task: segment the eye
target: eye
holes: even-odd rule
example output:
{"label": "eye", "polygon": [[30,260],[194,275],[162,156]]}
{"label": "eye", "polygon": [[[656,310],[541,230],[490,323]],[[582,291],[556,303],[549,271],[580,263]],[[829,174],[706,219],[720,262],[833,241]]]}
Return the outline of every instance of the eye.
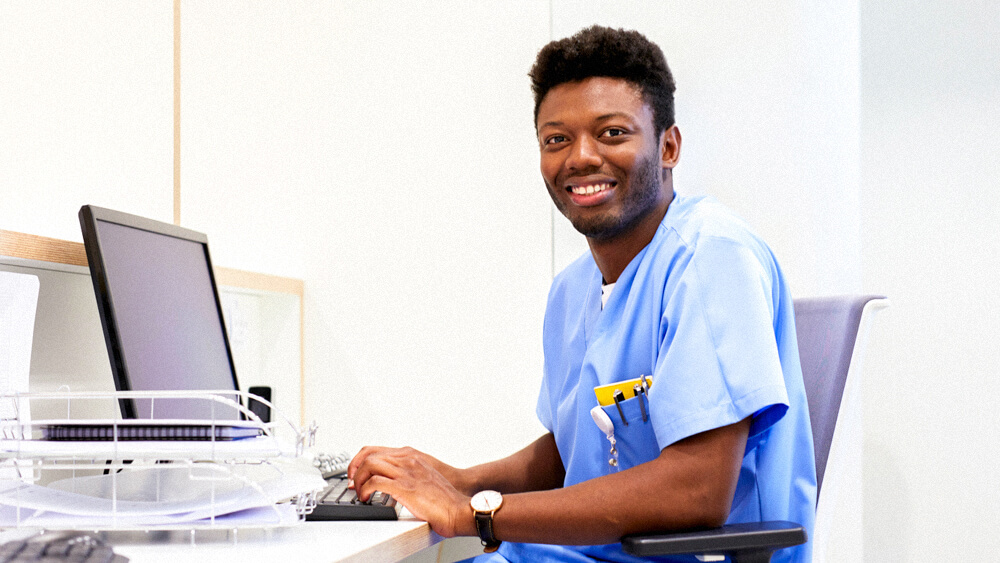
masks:
{"label": "eye", "polygon": [[602,132],[601,136],[606,137],[618,137],[627,134],[627,131],[621,128],[615,127],[611,127]]}
{"label": "eye", "polygon": [[566,141],[566,137],[562,135],[552,135],[544,139],[544,145],[552,145],[564,142]]}

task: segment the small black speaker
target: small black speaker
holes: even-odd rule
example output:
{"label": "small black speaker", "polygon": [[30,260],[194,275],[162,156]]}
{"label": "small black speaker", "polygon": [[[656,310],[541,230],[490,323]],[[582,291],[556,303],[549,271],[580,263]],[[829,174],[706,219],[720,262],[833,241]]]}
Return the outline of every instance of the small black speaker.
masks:
{"label": "small black speaker", "polygon": [[[271,410],[269,406],[257,400],[251,395],[248,403],[248,407],[250,411],[260,418],[262,422],[269,423],[271,418]],[[272,390],[270,386],[253,386],[248,389],[248,393],[261,398],[269,402],[272,402]]]}

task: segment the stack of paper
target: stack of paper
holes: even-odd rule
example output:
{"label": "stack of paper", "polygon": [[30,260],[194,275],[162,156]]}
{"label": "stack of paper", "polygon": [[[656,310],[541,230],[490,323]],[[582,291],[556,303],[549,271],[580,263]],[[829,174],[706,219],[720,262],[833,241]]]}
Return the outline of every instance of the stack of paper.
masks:
{"label": "stack of paper", "polygon": [[318,471],[304,458],[281,458],[258,464],[175,463],[128,467],[102,475],[64,479],[43,487],[11,479],[0,483],[0,527],[27,526],[51,529],[144,529],[217,526],[231,527],[292,525],[298,521],[295,504],[280,502],[321,489],[326,485]]}

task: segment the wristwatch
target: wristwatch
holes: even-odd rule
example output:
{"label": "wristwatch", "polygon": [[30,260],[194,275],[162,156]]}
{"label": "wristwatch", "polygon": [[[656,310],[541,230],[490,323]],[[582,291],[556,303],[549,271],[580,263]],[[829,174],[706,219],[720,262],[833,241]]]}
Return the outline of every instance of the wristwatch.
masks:
{"label": "wristwatch", "polygon": [[496,551],[502,542],[494,536],[493,517],[494,513],[501,508],[503,498],[498,491],[486,490],[475,494],[471,499],[470,503],[473,510],[478,533],[484,547],[484,552],[489,553]]}

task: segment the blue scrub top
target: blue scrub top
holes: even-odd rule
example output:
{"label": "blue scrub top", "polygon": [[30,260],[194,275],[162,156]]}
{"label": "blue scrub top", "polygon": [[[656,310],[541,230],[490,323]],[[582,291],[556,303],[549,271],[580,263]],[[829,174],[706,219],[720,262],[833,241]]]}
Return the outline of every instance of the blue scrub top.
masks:
{"label": "blue scrub top", "polygon": [[[603,311],[601,304],[602,276],[589,252],[557,276],[550,291],[544,326],[544,376],[537,407],[538,418],[554,435],[566,472],[565,487],[652,460],[666,447],[681,439],[752,417],[751,430],[728,522],[786,520],[802,523],[811,537],[815,506],[815,473],[812,437],[801,373],[790,293],[773,253],[745,224],[712,198],[676,196],[650,244],[637,255],[620,276]],[[653,382],[648,398],[648,422],[643,423],[638,397],[621,403],[628,425],[622,424],[616,405],[603,407],[614,423],[620,465],[609,466],[609,441],[595,424],[589,411],[598,404],[593,387],[630,379],[652,374]],[[505,542],[489,561],[644,561],[623,553],[619,544],[592,546],[553,546]],[[776,552],[774,562],[810,561],[811,544]],[[695,561],[687,557],[670,561]]]}

